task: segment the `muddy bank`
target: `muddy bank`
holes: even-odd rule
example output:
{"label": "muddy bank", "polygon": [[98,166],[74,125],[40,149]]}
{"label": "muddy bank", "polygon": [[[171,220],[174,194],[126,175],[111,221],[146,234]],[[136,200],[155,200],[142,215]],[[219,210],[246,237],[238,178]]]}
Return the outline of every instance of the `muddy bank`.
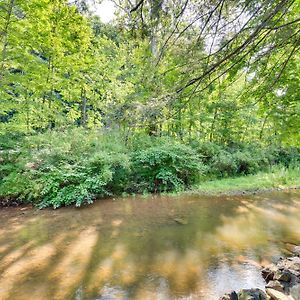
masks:
{"label": "muddy bank", "polygon": [[233,291],[221,297],[220,300],[300,300],[300,246],[295,246],[293,250],[293,255],[285,258],[281,257],[277,263],[269,265],[263,268],[261,272],[264,279],[266,283],[264,290],[260,289],[244,289],[238,292]]}

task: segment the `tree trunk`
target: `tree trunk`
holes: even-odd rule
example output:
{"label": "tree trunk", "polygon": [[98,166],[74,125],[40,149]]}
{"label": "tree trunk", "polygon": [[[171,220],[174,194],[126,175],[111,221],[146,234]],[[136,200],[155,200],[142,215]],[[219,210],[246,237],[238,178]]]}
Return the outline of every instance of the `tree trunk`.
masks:
{"label": "tree trunk", "polygon": [[86,92],[84,88],[82,88],[81,93],[81,102],[82,100],[81,107],[81,126],[86,127],[87,119],[87,103]]}
{"label": "tree trunk", "polygon": [[213,140],[214,132],[215,128],[215,124],[217,120],[218,112],[218,107],[215,107],[213,119],[211,126],[209,137],[209,141],[212,142]]}
{"label": "tree trunk", "polygon": [[152,57],[152,61],[154,65],[155,65],[157,58],[158,53],[157,38],[157,33],[160,15],[160,11],[162,4],[163,0],[151,0],[150,17],[151,22],[150,49]]}
{"label": "tree trunk", "polygon": [[260,129],[259,139],[262,140],[263,134],[267,120],[269,116],[269,112],[265,117],[263,122],[261,130]]}
{"label": "tree trunk", "polygon": [[0,80],[3,75],[4,70],[4,66],[6,57],[6,53],[8,44],[8,36],[9,28],[11,21],[12,12],[14,5],[15,0],[10,0],[8,6],[7,11],[7,15],[2,33],[3,41],[2,39],[3,45],[1,53],[1,59],[0,76]]}

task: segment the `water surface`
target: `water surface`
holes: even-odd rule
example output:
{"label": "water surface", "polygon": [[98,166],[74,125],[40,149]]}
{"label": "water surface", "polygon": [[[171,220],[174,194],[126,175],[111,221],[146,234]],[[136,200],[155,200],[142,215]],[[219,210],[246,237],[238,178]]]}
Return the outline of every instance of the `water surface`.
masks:
{"label": "water surface", "polygon": [[247,196],[209,197],[193,195],[170,197],[141,197],[98,201],[93,205],[79,209],[73,208],[40,211],[26,207],[20,208],[6,208],[0,210],[0,299],[62,300],[92,300],[135,299],[139,300],[198,299],[213,300],[229,290],[253,287],[263,287],[264,283],[260,275],[259,265],[265,264],[287,253],[294,244],[300,244],[300,191],[286,191]]}

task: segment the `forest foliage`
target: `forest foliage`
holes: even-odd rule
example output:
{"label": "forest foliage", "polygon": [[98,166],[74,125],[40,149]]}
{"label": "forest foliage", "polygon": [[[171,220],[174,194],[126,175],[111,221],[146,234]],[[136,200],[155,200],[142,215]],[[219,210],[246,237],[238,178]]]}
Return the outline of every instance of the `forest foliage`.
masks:
{"label": "forest foliage", "polygon": [[[126,194],[161,192],[182,191],[209,180],[253,174],[263,171],[271,172],[273,167],[278,165],[288,168],[296,168],[300,162],[300,148],[288,147],[262,146],[258,144],[236,144],[228,145],[195,141],[185,144],[173,138],[167,137],[157,137],[144,134],[134,135],[127,143],[119,132],[102,132],[77,128],[71,130],[55,131],[28,136],[15,136],[13,142],[10,136],[2,139],[0,144],[5,145],[6,149],[1,151],[0,175],[0,198],[3,204],[33,203],[42,208],[50,206],[55,208],[72,204],[78,206],[91,203],[96,199],[104,197]],[[9,137],[11,143],[6,141]]]}
{"label": "forest foliage", "polygon": [[0,199],[36,202],[40,207],[90,203],[96,198],[115,194],[172,191],[182,190],[204,180],[255,173],[277,164],[289,165],[299,163],[300,129],[300,100],[299,96],[300,62],[299,0],[260,0],[226,1],[170,0],[114,1],[117,8],[116,17],[111,23],[105,24],[89,10],[89,1],[45,0],[0,0]]}

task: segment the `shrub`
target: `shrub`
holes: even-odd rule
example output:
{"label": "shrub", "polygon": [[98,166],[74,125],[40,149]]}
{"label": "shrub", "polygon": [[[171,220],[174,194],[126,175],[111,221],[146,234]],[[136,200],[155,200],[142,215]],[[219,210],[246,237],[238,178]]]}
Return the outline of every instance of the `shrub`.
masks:
{"label": "shrub", "polygon": [[164,144],[137,151],[132,155],[133,177],[136,183],[134,190],[138,192],[145,191],[153,192],[170,191],[174,190],[177,191],[193,184],[205,168],[199,156],[192,148],[181,144],[169,141]]}
{"label": "shrub", "polygon": [[271,164],[273,156],[270,152],[263,149],[258,145],[254,144],[241,144],[221,145],[209,142],[203,143],[193,141],[192,146],[202,157],[203,162],[208,166],[206,174],[207,178],[218,178],[241,175],[253,174],[261,170],[267,169]]}
{"label": "shrub", "polygon": [[51,206],[55,208],[66,205],[75,204],[79,206],[86,203],[90,203],[97,197],[102,197],[126,189],[129,176],[130,166],[129,159],[121,139],[116,138],[112,135],[108,138],[96,132],[86,132],[82,130],[73,130],[65,132],[53,132],[26,138],[22,145],[23,147],[13,163],[6,161],[6,168],[10,165],[14,165],[14,170],[7,171],[0,186],[0,194],[4,197],[18,198],[22,202],[30,201],[36,203],[40,208]]}
{"label": "shrub", "polygon": [[281,147],[270,147],[269,150],[272,156],[272,164],[281,164],[287,167],[292,164],[296,164],[300,162],[300,151],[298,148],[290,147],[285,148]]}
{"label": "shrub", "polygon": [[215,143],[209,142],[202,143],[198,141],[192,141],[190,144],[193,149],[201,156],[202,160],[205,164],[210,164],[213,158],[217,156],[222,150],[226,150],[222,146]]}
{"label": "shrub", "polygon": [[260,167],[259,163],[259,159],[247,151],[238,151],[232,154],[233,161],[234,159],[236,166],[235,174],[234,172],[232,175],[242,175],[253,174],[259,171]]}
{"label": "shrub", "polygon": [[226,177],[235,175],[237,173],[238,167],[237,163],[234,157],[231,153],[224,150],[221,150],[218,154],[211,159],[211,165],[210,172],[218,177]]}
{"label": "shrub", "polygon": [[[113,194],[126,187],[122,186],[126,183],[127,174],[129,167],[128,157],[123,154],[112,154],[104,152],[100,152],[94,156],[84,161],[73,164],[65,164],[60,166],[60,168],[55,167],[45,173],[42,173],[38,181],[41,187],[40,196],[41,202],[39,206],[42,207],[52,206],[55,208],[64,205],[76,204],[76,207],[86,203],[92,203],[95,198]],[[123,169],[123,173],[119,171]]]}
{"label": "shrub", "polygon": [[201,180],[251,174],[278,165],[289,166],[298,166],[300,161],[300,152],[298,148],[265,147],[255,144],[241,144],[221,145],[208,142],[204,143],[194,140],[187,146],[171,138],[150,136],[143,134],[136,134],[131,136],[126,145],[122,136],[116,132],[108,131],[86,130],[79,128],[69,130],[51,131],[32,136],[12,135],[0,136],[0,202],[11,203],[16,202],[31,202],[42,208],[50,206],[56,208],[62,206],[73,204],[77,206],[93,202],[94,199],[126,192],[153,192],[178,191],[188,187]]}
{"label": "shrub", "polygon": [[23,141],[24,137],[24,135],[20,133],[16,133],[12,132],[13,133],[0,134],[0,151],[12,149],[12,150],[16,150],[16,148],[18,148],[20,143]]}

